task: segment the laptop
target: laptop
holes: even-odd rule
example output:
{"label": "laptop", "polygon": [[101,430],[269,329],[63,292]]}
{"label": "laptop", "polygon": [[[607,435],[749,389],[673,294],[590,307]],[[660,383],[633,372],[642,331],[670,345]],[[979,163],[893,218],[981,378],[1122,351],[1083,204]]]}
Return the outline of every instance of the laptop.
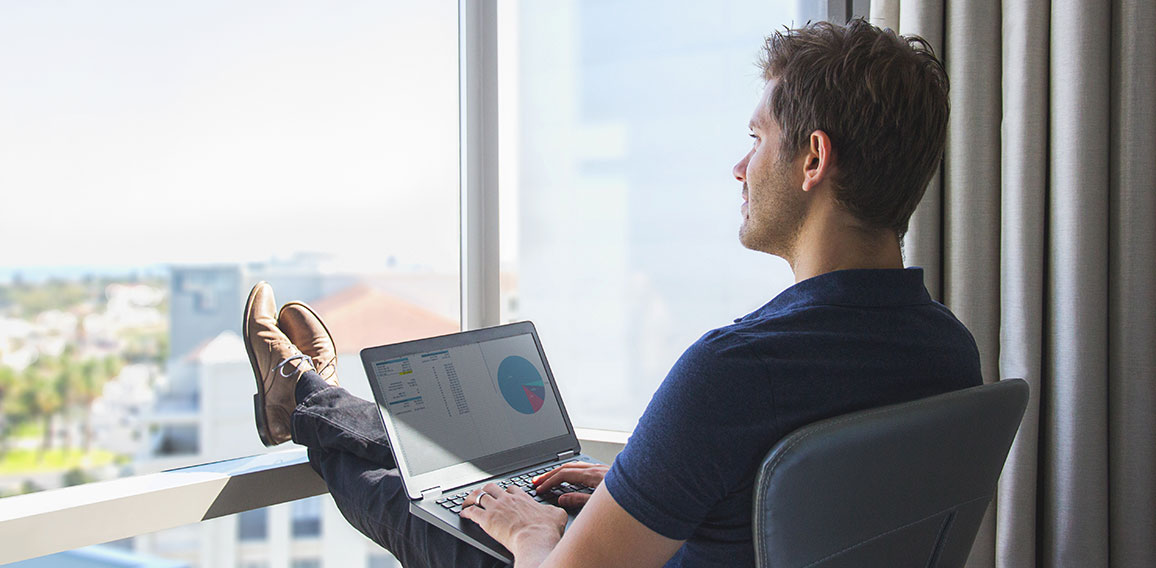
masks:
{"label": "laptop", "polygon": [[[513,563],[513,555],[475,523],[460,517],[462,501],[470,492],[490,482],[521,488],[541,502],[552,503],[562,492],[593,490],[579,485],[562,487],[551,495],[537,497],[530,487],[531,478],[570,461],[600,462],[583,455],[535,329],[530,321],[363,349],[360,355],[384,424],[405,491],[410,499],[410,512],[502,561]],[[568,511],[571,523],[576,512]]]}

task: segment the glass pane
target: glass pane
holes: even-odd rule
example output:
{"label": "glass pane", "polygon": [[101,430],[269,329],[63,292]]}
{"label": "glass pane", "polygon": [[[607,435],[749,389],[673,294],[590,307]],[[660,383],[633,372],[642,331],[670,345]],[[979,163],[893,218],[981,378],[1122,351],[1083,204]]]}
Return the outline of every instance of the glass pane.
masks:
{"label": "glass pane", "polygon": [[291,502],[291,533],[294,538],[315,538],[321,535],[321,497],[315,497]]}
{"label": "glass pane", "polygon": [[237,538],[242,541],[265,540],[268,538],[268,513],[267,509],[255,509],[257,510],[245,511],[237,515]]}
{"label": "glass pane", "polygon": [[796,0],[732,2],[723,10],[711,3],[679,3],[677,10],[658,1],[541,3],[512,1],[500,4],[501,204],[504,320],[535,320],[575,425],[631,431],[661,379],[683,350],[703,333],[756,309],[794,281],[787,265],[779,259],[746,250],[737,242],[742,187],[731,175],[732,166],[749,150],[747,123],[763,87],[755,62],[766,34],[798,18]]}
{"label": "glass pane", "polygon": [[[0,265],[0,496],[264,452],[253,426],[252,397],[255,387],[239,329],[245,294],[258,279],[272,282],[279,301],[305,300],[325,317],[340,350],[339,376],[355,395],[371,396],[356,353],[367,346],[458,330],[458,170],[457,3],[354,0],[332,3],[292,0],[139,2],[139,0],[68,1],[0,4],[0,187],[4,188]],[[327,538],[349,527],[336,512],[328,525],[315,513],[297,525],[287,505],[283,513],[230,518],[131,539],[131,552],[181,560],[195,566],[262,564],[271,546],[286,546],[293,533],[310,533],[301,561],[317,560]],[[376,546],[369,543],[347,565],[362,565]]]}

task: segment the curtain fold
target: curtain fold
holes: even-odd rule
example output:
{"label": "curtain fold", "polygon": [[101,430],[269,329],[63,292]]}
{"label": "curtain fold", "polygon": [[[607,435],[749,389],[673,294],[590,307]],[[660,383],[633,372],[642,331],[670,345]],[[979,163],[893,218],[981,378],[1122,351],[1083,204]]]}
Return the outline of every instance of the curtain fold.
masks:
{"label": "curtain fold", "polygon": [[1043,499],[1041,557],[1046,566],[1105,566],[1108,562],[1107,488],[1107,304],[1109,112],[1109,18],[1101,0],[1079,0],[1052,6],[1051,20],[1049,213],[1046,330],[1046,349],[1050,380],[1044,384],[1041,418]]}
{"label": "curtain fold", "polygon": [[943,58],[952,82],[952,114],[944,165],[914,217],[905,244],[907,263],[927,268],[929,289],[952,309],[977,337],[985,380],[1020,376],[1030,383],[1033,395],[1003,474],[994,507],[976,539],[968,566],[1156,566],[1156,103],[1156,3],[1149,0],[875,0],[870,17],[874,23],[927,38]]}
{"label": "curtain fold", "polygon": [[995,565],[1001,568],[1036,566],[1036,539],[1039,415],[1040,394],[1043,388],[1043,353],[1044,275],[1045,211],[1040,205],[1047,201],[1048,136],[1049,10],[1048,0],[1005,2],[1002,12],[1003,53],[1002,58],[1003,108],[1008,110],[1003,118],[1001,164],[1002,221],[1001,240],[1001,319],[1000,376],[1024,378],[1030,385],[1031,395],[1018,435],[1011,448],[1001,479],[996,501],[997,507]]}
{"label": "curtain fold", "polygon": [[[982,374],[986,383],[999,379],[1000,254],[1001,200],[1000,196],[1001,46],[1000,4],[998,0],[971,0],[947,4],[944,60],[951,83],[952,102],[943,172],[943,301],[970,330],[979,348]],[[967,566],[990,566],[995,556],[994,504],[988,511],[975,540]]]}
{"label": "curtain fold", "polygon": [[1113,3],[1111,158],[1109,297],[1109,391],[1110,551],[1112,563],[1118,566],[1156,566],[1156,442],[1152,439],[1156,428],[1156,260],[1156,132],[1156,107],[1153,103],[1156,84],[1156,18],[1156,2],[1117,1]]}

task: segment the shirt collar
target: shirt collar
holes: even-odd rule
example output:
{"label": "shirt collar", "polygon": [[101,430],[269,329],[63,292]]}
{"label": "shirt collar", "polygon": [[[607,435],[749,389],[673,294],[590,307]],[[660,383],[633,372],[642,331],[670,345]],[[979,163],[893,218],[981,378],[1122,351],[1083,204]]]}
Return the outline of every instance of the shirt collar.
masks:
{"label": "shirt collar", "polygon": [[902,269],[864,269],[842,270],[825,273],[797,283],[785,290],[759,309],[734,321],[736,322],[763,317],[771,314],[809,306],[826,305],[873,307],[891,307],[926,304],[931,302],[931,298],[923,283],[923,269],[918,267]]}

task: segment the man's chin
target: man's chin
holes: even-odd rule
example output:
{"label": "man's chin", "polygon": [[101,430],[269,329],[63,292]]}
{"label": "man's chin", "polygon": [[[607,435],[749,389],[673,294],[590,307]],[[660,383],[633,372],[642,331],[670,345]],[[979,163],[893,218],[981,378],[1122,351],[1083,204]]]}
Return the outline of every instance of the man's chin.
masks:
{"label": "man's chin", "polygon": [[740,244],[751,251],[761,252],[782,258],[788,261],[784,248],[766,235],[761,235],[757,232],[753,230],[744,222],[739,231],[739,238]]}
{"label": "man's chin", "polygon": [[745,220],[739,231],[739,238],[740,244],[746,248],[755,251],[764,252],[761,242],[755,238],[754,232],[748,226]]}

